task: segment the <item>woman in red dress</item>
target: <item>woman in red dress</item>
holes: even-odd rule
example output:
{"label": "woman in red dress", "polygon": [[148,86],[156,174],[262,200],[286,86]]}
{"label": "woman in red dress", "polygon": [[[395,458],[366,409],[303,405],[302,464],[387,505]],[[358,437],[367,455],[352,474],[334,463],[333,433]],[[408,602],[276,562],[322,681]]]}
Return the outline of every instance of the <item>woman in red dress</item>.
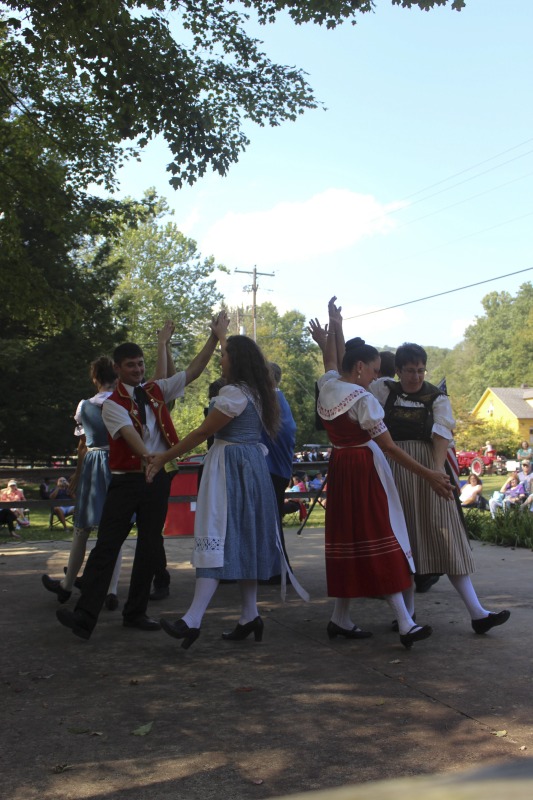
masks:
{"label": "woman in red dress", "polygon": [[[384,453],[428,481],[434,490],[443,497],[452,497],[449,481],[445,474],[425,468],[395,445],[383,422],[383,410],[367,390],[368,386],[378,375],[380,364],[379,352],[359,338],[350,340],[344,349],[341,315],[333,297],[329,304],[329,325],[323,352],[326,373],[319,381],[318,411],[333,446],[328,472],[328,502],[326,510],[326,565],[328,594],[336,599],[334,611],[327,629],[330,638],[340,635],[350,639],[363,638],[371,634],[360,630],[350,619],[350,598],[384,596],[396,615],[402,644],[409,649],[414,642],[432,635],[430,626],[418,626],[414,621],[413,561],[401,505]],[[340,355],[342,359],[340,374],[336,371]]]}

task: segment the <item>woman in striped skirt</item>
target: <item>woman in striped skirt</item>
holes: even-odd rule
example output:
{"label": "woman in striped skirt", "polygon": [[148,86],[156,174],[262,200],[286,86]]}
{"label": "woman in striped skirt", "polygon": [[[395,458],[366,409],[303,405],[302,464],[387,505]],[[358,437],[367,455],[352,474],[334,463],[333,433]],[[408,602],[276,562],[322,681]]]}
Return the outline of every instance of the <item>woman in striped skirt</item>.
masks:
{"label": "woman in striped skirt", "polygon": [[[480,603],[470,577],[474,569],[474,561],[464,524],[456,504],[444,501],[433,493],[417,475],[407,471],[398,463],[390,463],[403,508],[417,572],[422,574],[433,573],[447,574],[469,611],[473,630],[480,635],[508,620],[510,612],[506,610],[496,613],[489,612]],[[398,348],[394,360],[399,381],[385,380],[377,382],[369,388],[384,408],[386,425],[394,441],[402,450],[424,466],[444,472],[448,448],[452,441],[454,421],[450,403],[446,394],[425,381],[427,357],[425,350],[419,345],[407,343]]]}

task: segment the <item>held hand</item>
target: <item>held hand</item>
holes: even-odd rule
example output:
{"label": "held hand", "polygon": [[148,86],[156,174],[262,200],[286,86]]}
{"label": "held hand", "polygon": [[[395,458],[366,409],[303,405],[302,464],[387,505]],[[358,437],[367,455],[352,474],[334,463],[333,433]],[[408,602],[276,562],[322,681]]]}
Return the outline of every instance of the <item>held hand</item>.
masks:
{"label": "held hand", "polygon": [[336,324],[342,327],[342,320],[343,322],[341,311],[342,311],[342,307],[335,304],[337,297],[333,296],[330,300],[328,304],[328,311],[330,322],[330,324]]}
{"label": "held hand", "polygon": [[152,483],[157,473],[161,470],[165,463],[164,454],[158,453],[160,454],[149,454],[145,459],[146,465],[146,469],[145,474],[147,483]]}
{"label": "held hand", "polygon": [[157,331],[158,341],[166,345],[169,344],[171,338],[175,330],[175,325],[171,320],[167,320],[161,329]]}
{"label": "held hand", "polygon": [[224,338],[227,332],[229,325],[230,320],[225,310],[222,310],[215,319],[214,318],[210,324],[210,328],[213,333],[216,337],[218,339]]}
{"label": "held hand", "polygon": [[328,327],[327,323],[323,329],[317,318],[309,320],[309,325],[308,330],[312,338],[322,351],[324,351],[326,343]]}
{"label": "held hand", "polygon": [[430,470],[429,473],[428,480],[433,490],[440,496],[446,499],[453,499],[453,490],[448,475],[444,473],[434,470]]}

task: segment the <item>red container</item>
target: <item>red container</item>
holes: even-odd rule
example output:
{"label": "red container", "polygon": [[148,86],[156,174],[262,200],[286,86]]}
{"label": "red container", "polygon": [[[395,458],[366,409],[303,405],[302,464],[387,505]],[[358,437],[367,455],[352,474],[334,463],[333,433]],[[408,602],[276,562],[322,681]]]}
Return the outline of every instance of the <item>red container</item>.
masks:
{"label": "red container", "polygon": [[[196,499],[183,502],[169,502],[164,529],[164,537],[187,535],[193,535],[196,505]],[[185,495],[197,495],[198,487],[198,472],[178,472],[171,482],[170,498]],[[202,463],[204,456],[197,455],[185,459],[180,463]]]}

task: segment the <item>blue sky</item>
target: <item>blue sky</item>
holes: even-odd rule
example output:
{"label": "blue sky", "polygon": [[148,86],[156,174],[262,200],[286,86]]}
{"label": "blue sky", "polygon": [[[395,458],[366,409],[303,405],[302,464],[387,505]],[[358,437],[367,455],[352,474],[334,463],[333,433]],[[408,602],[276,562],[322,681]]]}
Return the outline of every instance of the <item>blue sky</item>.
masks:
{"label": "blue sky", "polygon": [[170,201],[177,227],[197,241],[200,252],[227,266],[233,273],[220,279],[220,287],[231,304],[251,303],[251,296],[242,290],[252,279],[232,271],[236,268],[276,274],[259,278],[258,302],[271,301],[282,312],[295,307],[307,316],[324,319],[328,296],[336,294],[343,307],[346,336],[360,335],[377,347],[409,341],[451,348],[462,339],[465,326],[483,313],[481,298],[490,291],[516,292],[523,282],[533,280],[532,271],[431,300],[380,313],[368,312],[533,267],[530,243],[533,215],[533,108],[531,93],[533,70],[533,4],[526,0],[469,0],[460,14],[447,7],[427,12],[392,7],[390,0],[376,0],[376,11],[334,31],[309,26],[297,28],[287,19],[252,32],[265,42],[265,50],[273,60],[305,69],[317,96],[328,109],[305,113],[298,121],[275,128],[248,128],[251,144],[225,178],[212,174],[177,192],[168,185],[168,154],[162,142],[151,143],[140,163],[129,164],[121,171],[121,193],[139,197],[151,185]]}

